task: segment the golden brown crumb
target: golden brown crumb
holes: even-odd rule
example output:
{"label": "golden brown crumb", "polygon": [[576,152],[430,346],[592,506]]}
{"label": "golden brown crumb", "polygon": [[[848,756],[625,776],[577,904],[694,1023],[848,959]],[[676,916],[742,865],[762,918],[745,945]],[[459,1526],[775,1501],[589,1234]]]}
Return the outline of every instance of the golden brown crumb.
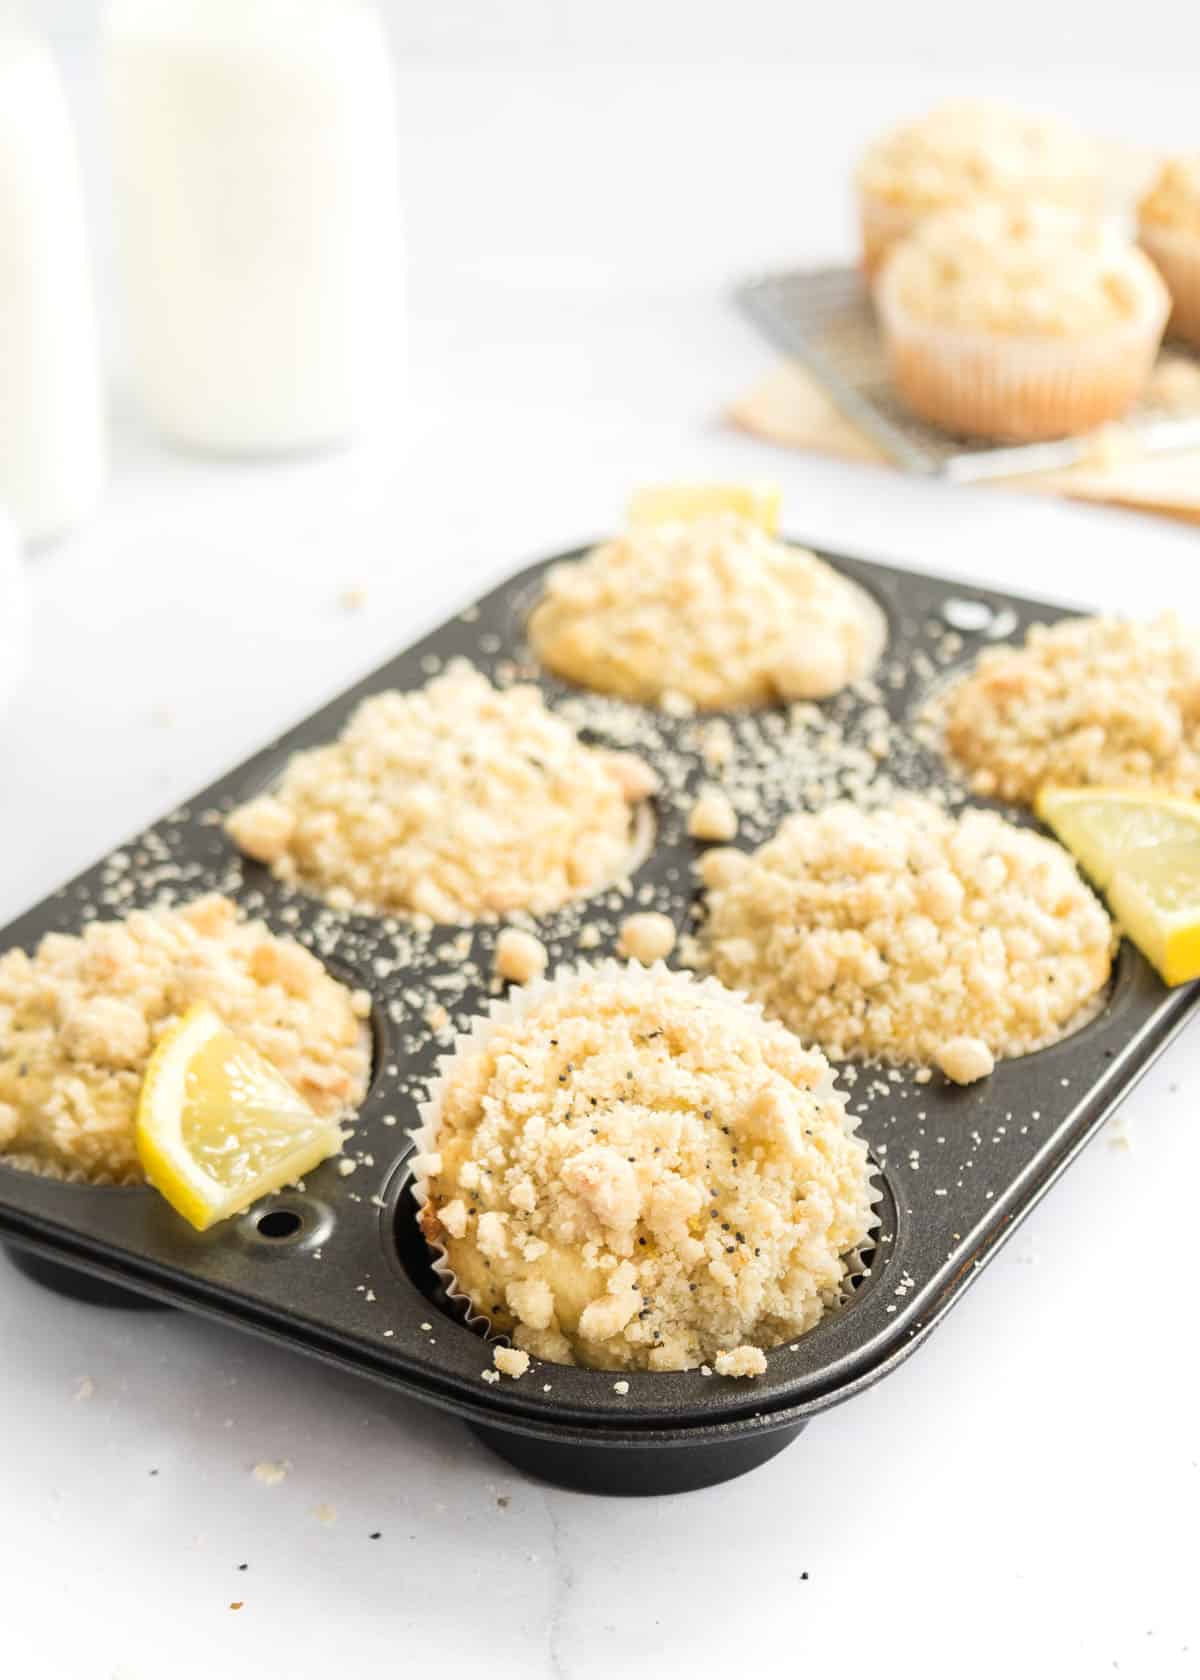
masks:
{"label": "golden brown crumb", "polygon": [[1139,203],[1139,218],[1143,222],[1200,237],[1200,152],[1169,158],[1162,166],[1150,189]]}
{"label": "golden brown crumb", "polygon": [[235,810],[225,824],[236,845],[283,877],[319,891],[335,908],[412,911],[446,923],[522,908],[541,914],[619,877],[630,859],[632,804],[654,788],[654,774],[631,755],[584,746],[568,723],[548,710],[536,688],[521,685],[499,692],[472,666],[459,660],[420,691],[379,693],[361,704],[338,741],[292,757],[276,790]]}
{"label": "golden brown crumb", "polygon": [[647,911],[636,913],[626,918],[621,927],[618,949],[620,955],[637,961],[647,966],[670,955],[676,941],[676,928],[670,917],[660,912]]}
{"label": "golden brown crumb", "polygon": [[260,1051],[321,1116],[346,1115],[362,1100],[369,1071],[369,1046],[364,1025],[370,1000],[336,981],[315,957],[291,940],[274,936],[262,922],[242,920],[232,901],[210,895],[180,909],[133,912],[124,922],[91,922],[79,936],[48,934],[32,957],[17,949],[0,956],[0,1149],[12,1162],[54,1175],[123,1184],[142,1180],[134,1139],[135,1112],[147,1063],[156,1040],[193,1004],[207,1002],[231,1029]]}
{"label": "golden brown crumb", "polygon": [[736,811],[726,795],[717,788],[707,787],[701,791],[690,811],[687,826],[689,835],[698,840],[719,842],[732,840],[736,836],[738,823]]}
{"label": "golden brown crumb", "polygon": [[991,647],[933,708],[951,756],[969,771],[975,792],[1032,804],[1042,784],[1077,785],[1157,786],[1190,797],[1200,796],[1200,638],[1168,614],[1148,624],[1103,617],[1069,619],[1031,628],[1022,647]]}
{"label": "golden brown crumb", "polygon": [[523,985],[545,973],[548,961],[548,954],[545,946],[536,936],[523,930],[510,927],[502,930],[497,939],[494,960],[494,971],[499,978]]}
{"label": "golden brown crumb", "polygon": [[719,1352],[714,1361],[714,1368],[718,1375],[733,1377],[756,1377],[764,1374],[767,1368],[767,1362],[763,1351],[758,1347],[742,1345],[731,1350]]}
{"label": "golden brown crumb", "polygon": [[528,1353],[519,1349],[498,1345],[493,1352],[493,1363],[498,1372],[515,1380],[526,1374],[530,1366],[530,1357]]}
{"label": "golden brown crumb", "polygon": [[990,1076],[995,1066],[994,1058],[986,1043],[982,1039],[966,1036],[959,1036],[949,1040],[940,1047],[936,1055],[937,1063],[947,1078],[956,1083],[965,1085]]}
{"label": "golden brown crumb", "polygon": [[561,979],[517,1008],[501,1007],[454,1058],[425,1118],[441,1167],[417,1179],[424,1231],[445,1252],[460,1287],[499,1330],[539,1358],[609,1369],[693,1367],[742,1342],[772,1346],[810,1328],[839,1297],[849,1255],[874,1224],[867,1154],[824,1059],[720,986],[683,974],[610,964]]}
{"label": "golden brown crumb", "polygon": [[814,554],[772,538],[755,523],[732,513],[635,528],[579,560],[554,567],[528,624],[536,654],[553,670],[589,688],[666,708],[681,715],[692,710],[769,704],[779,699],[821,698],[864,676],[879,654],[883,635],[880,614],[869,599]]}
{"label": "golden brown crumb", "polygon": [[791,816],[726,885],[711,890],[700,953],[725,984],[749,993],[802,1037],[836,1057],[871,1057],[924,1064],[948,1054],[952,1068],[982,1070],[982,1056],[954,1052],[951,1041],[971,1040],[993,1058],[1020,1054],[1056,1040],[1099,1005],[1111,965],[1115,937],[1108,916],[1061,846],[988,811],[970,810],[955,818],[927,801],[911,797],[872,812],[846,803]]}

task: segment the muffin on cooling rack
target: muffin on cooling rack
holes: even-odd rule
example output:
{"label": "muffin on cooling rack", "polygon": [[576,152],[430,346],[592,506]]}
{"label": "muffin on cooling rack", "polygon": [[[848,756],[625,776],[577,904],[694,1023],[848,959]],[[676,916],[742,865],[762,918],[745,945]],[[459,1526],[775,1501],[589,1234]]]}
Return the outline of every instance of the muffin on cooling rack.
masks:
{"label": "muffin on cooling rack", "polygon": [[1108,915],[1061,846],[984,809],[953,816],[926,800],[910,797],[873,811],[845,802],[788,817],[774,837],[752,854],[714,853],[702,868],[712,881],[697,955],[727,985],[747,993],[802,1038],[834,1057],[937,1066],[954,1082],[969,1083],[992,1072],[995,1061],[1039,1048],[1070,1032],[1101,1005],[1116,942]]}
{"label": "muffin on cooling rack", "polygon": [[879,278],[876,299],[890,373],[899,395],[917,416],[956,434],[1013,442],[1030,442],[1081,433],[1124,415],[1146,385],[1170,307],[1165,286],[1148,257],[1102,220],[1043,207],[1012,209],[997,205],[979,205],[930,217],[894,249]]}
{"label": "muffin on cooling rack", "polygon": [[876,1224],[869,1158],[825,1059],[721,985],[664,969],[607,963],[536,982],[491,1011],[444,1061],[418,1136],[414,1183],[422,1227],[453,1296],[466,1297],[473,1312],[538,1358],[602,1369],[683,1370],[707,1363],[732,1376],[761,1374],[767,1350],[808,1330],[841,1299],[855,1254]]}
{"label": "muffin on cooling rack", "polygon": [[337,908],[420,913],[438,922],[462,922],[519,909],[541,914],[616,880],[629,869],[634,855],[636,806],[655,789],[656,776],[634,755],[586,746],[567,722],[548,710],[536,688],[524,684],[500,691],[465,661],[457,661],[424,688],[411,693],[385,692],[364,700],[336,742],[292,756],[276,788],[231,812],[226,827],[237,846],[287,881],[306,886]]}
{"label": "muffin on cooling rack", "polygon": [[779,540],[749,518],[726,512],[654,523],[632,523],[626,533],[551,571],[527,627],[533,650],[547,667],[583,687],[637,702],[704,710],[761,706],[784,700],[825,698],[864,676],[877,660],[884,638],[883,617],[868,596],[810,551]]}
{"label": "muffin on cooling rack", "polygon": [[1200,347],[1200,153],[1171,158],[1162,167],[1138,208],[1139,240],[1163,276],[1171,296],[1170,331]]}
{"label": "muffin on cooling rack", "polygon": [[1191,798],[1200,798],[1200,634],[1187,630],[1173,614],[1145,624],[1111,617],[1082,617],[1031,627],[1022,646],[995,646],[982,652],[971,669],[933,702],[930,711],[951,760],[967,772],[975,792],[1032,805],[1042,785],[1155,787]]}
{"label": "muffin on cooling rack", "polygon": [[900,124],[876,140],[861,159],[856,174],[864,268],[870,277],[877,272],[892,247],[930,213],[987,199],[1018,207],[1037,201],[1086,211],[1101,207],[1101,173],[1097,149],[1074,125],[1057,116],[1029,112],[1000,101],[980,99],[945,102],[921,117]]}
{"label": "muffin on cooling rack", "polygon": [[0,1161],[61,1178],[113,1184],[141,1182],[143,1175],[135,1147],[135,1118],[142,1082],[155,1043],[194,1004],[207,1002],[230,1028],[268,1060],[318,1115],[331,1119],[352,1112],[365,1094],[370,1064],[367,994],[348,990],[293,939],[275,937],[262,922],[244,920],[231,900],[208,895],[179,908],[132,912],[123,922],[90,922],[79,936],[47,933],[32,956],[18,949],[0,956]]}

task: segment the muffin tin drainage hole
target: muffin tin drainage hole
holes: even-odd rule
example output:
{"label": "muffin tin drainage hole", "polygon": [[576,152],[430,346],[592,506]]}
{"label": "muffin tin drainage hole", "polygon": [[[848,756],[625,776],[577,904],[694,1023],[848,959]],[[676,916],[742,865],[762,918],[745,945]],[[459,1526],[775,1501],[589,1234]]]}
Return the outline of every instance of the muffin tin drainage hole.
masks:
{"label": "muffin tin drainage hole", "polygon": [[332,1213],[324,1203],[297,1191],[273,1198],[245,1213],[239,1222],[239,1233],[245,1243],[260,1254],[288,1254],[300,1249],[310,1250],[320,1246],[331,1233],[334,1224]]}

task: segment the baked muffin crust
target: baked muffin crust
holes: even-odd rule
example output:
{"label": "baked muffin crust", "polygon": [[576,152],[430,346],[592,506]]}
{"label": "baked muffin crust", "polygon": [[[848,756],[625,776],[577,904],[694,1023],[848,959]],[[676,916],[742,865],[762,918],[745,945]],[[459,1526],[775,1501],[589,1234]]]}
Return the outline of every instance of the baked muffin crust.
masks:
{"label": "baked muffin crust", "polygon": [[633,528],[580,559],[554,567],[529,622],[529,637],[536,654],[550,669],[585,687],[650,705],[680,698],[699,710],[760,706],[782,700],[823,698],[866,675],[882,648],[882,616],[866,596],[811,552],[777,540],[748,519],[728,513]]}
{"label": "baked muffin crust", "polygon": [[1200,152],[1173,157],[1164,163],[1151,186],[1139,203],[1139,217],[1142,222],[1200,238]]}
{"label": "baked muffin crust", "polygon": [[460,1289],[493,1325],[540,1358],[607,1369],[680,1370],[746,1347],[769,1348],[812,1327],[840,1294],[850,1253],[874,1225],[867,1155],[824,1058],[720,986],[679,973],[610,963],[531,988],[515,1009],[483,1024],[446,1066],[423,1135],[428,1151],[415,1165],[428,1197],[421,1219],[428,1241],[443,1248]]}
{"label": "baked muffin crust", "polygon": [[967,771],[975,792],[1032,805],[1042,784],[1132,786],[1153,785],[1190,797],[1200,797],[1200,635],[1186,629],[1174,615],[1165,615],[1147,624],[1110,617],[1074,618],[1031,628],[1022,646],[985,649],[971,670],[934,703],[932,715],[942,728],[949,755]]}
{"label": "baked muffin crust", "polygon": [[333,1118],[353,1111],[365,1093],[370,1067],[370,1048],[365,1023],[371,1001],[335,980],[317,959],[292,939],[276,937],[261,921],[245,921],[230,900],[212,894],[180,908],[133,912],[122,922],[91,922],[79,936],[48,933],[32,956],[18,949],[0,955],[0,1160],[53,1176],[115,1184],[142,1182],[134,1138],[136,1108],[147,1063],[157,1040],[192,1004],[208,1002],[227,1026],[267,1058],[320,1116]]}
{"label": "baked muffin crust", "polygon": [[710,891],[699,956],[726,985],[743,990],[801,1037],[834,1057],[940,1065],[950,1078],[985,1076],[993,1059],[1021,1054],[1055,1041],[1098,1006],[1110,971],[1115,939],[1108,916],[1062,847],[989,811],[971,810],[955,817],[915,796],[876,811],[843,802],[787,818],[772,840],[724,871]]}
{"label": "baked muffin crust", "polygon": [[337,741],[291,758],[276,789],[232,812],[225,826],[236,844],[282,879],[309,887],[337,908],[418,912],[442,922],[465,922],[483,915],[518,910],[545,913],[622,875],[632,854],[632,806],[655,788],[655,775],[635,756],[585,746],[568,723],[548,710],[537,690],[527,684],[498,691],[466,661],[457,661],[420,691],[383,693],[364,700]]}

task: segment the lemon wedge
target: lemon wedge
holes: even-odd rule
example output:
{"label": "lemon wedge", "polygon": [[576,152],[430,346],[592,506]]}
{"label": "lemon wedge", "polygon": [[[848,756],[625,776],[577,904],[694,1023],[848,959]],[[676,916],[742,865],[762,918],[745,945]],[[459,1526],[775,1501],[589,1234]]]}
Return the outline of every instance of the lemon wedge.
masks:
{"label": "lemon wedge", "polygon": [[659,524],[671,521],[690,521],[704,516],[725,512],[735,513],[757,524],[771,536],[778,531],[781,505],[781,493],[778,487],[770,484],[730,484],[703,485],[671,484],[640,488],[631,497],[627,511],[627,519],[630,526]]}
{"label": "lemon wedge", "polygon": [[1069,789],[1049,787],[1041,789],[1036,804],[1037,813],[1074,855],[1107,897],[1117,921],[1171,986],[1200,978],[1200,802],[1149,790],[1094,788]]}
{"label": "lemon wedge", "polygon": [[208,1005],[198,1005],[187,1012],[160,1040],[146,1069],[136,1119],[136,1148],[148,1180],[189,1223],[200,1231],[244,1209],[258,1198],[296,1180],[339,1149],[344,1137],[338,1125],[320,1117],[262,1055],[227,1029]]}

